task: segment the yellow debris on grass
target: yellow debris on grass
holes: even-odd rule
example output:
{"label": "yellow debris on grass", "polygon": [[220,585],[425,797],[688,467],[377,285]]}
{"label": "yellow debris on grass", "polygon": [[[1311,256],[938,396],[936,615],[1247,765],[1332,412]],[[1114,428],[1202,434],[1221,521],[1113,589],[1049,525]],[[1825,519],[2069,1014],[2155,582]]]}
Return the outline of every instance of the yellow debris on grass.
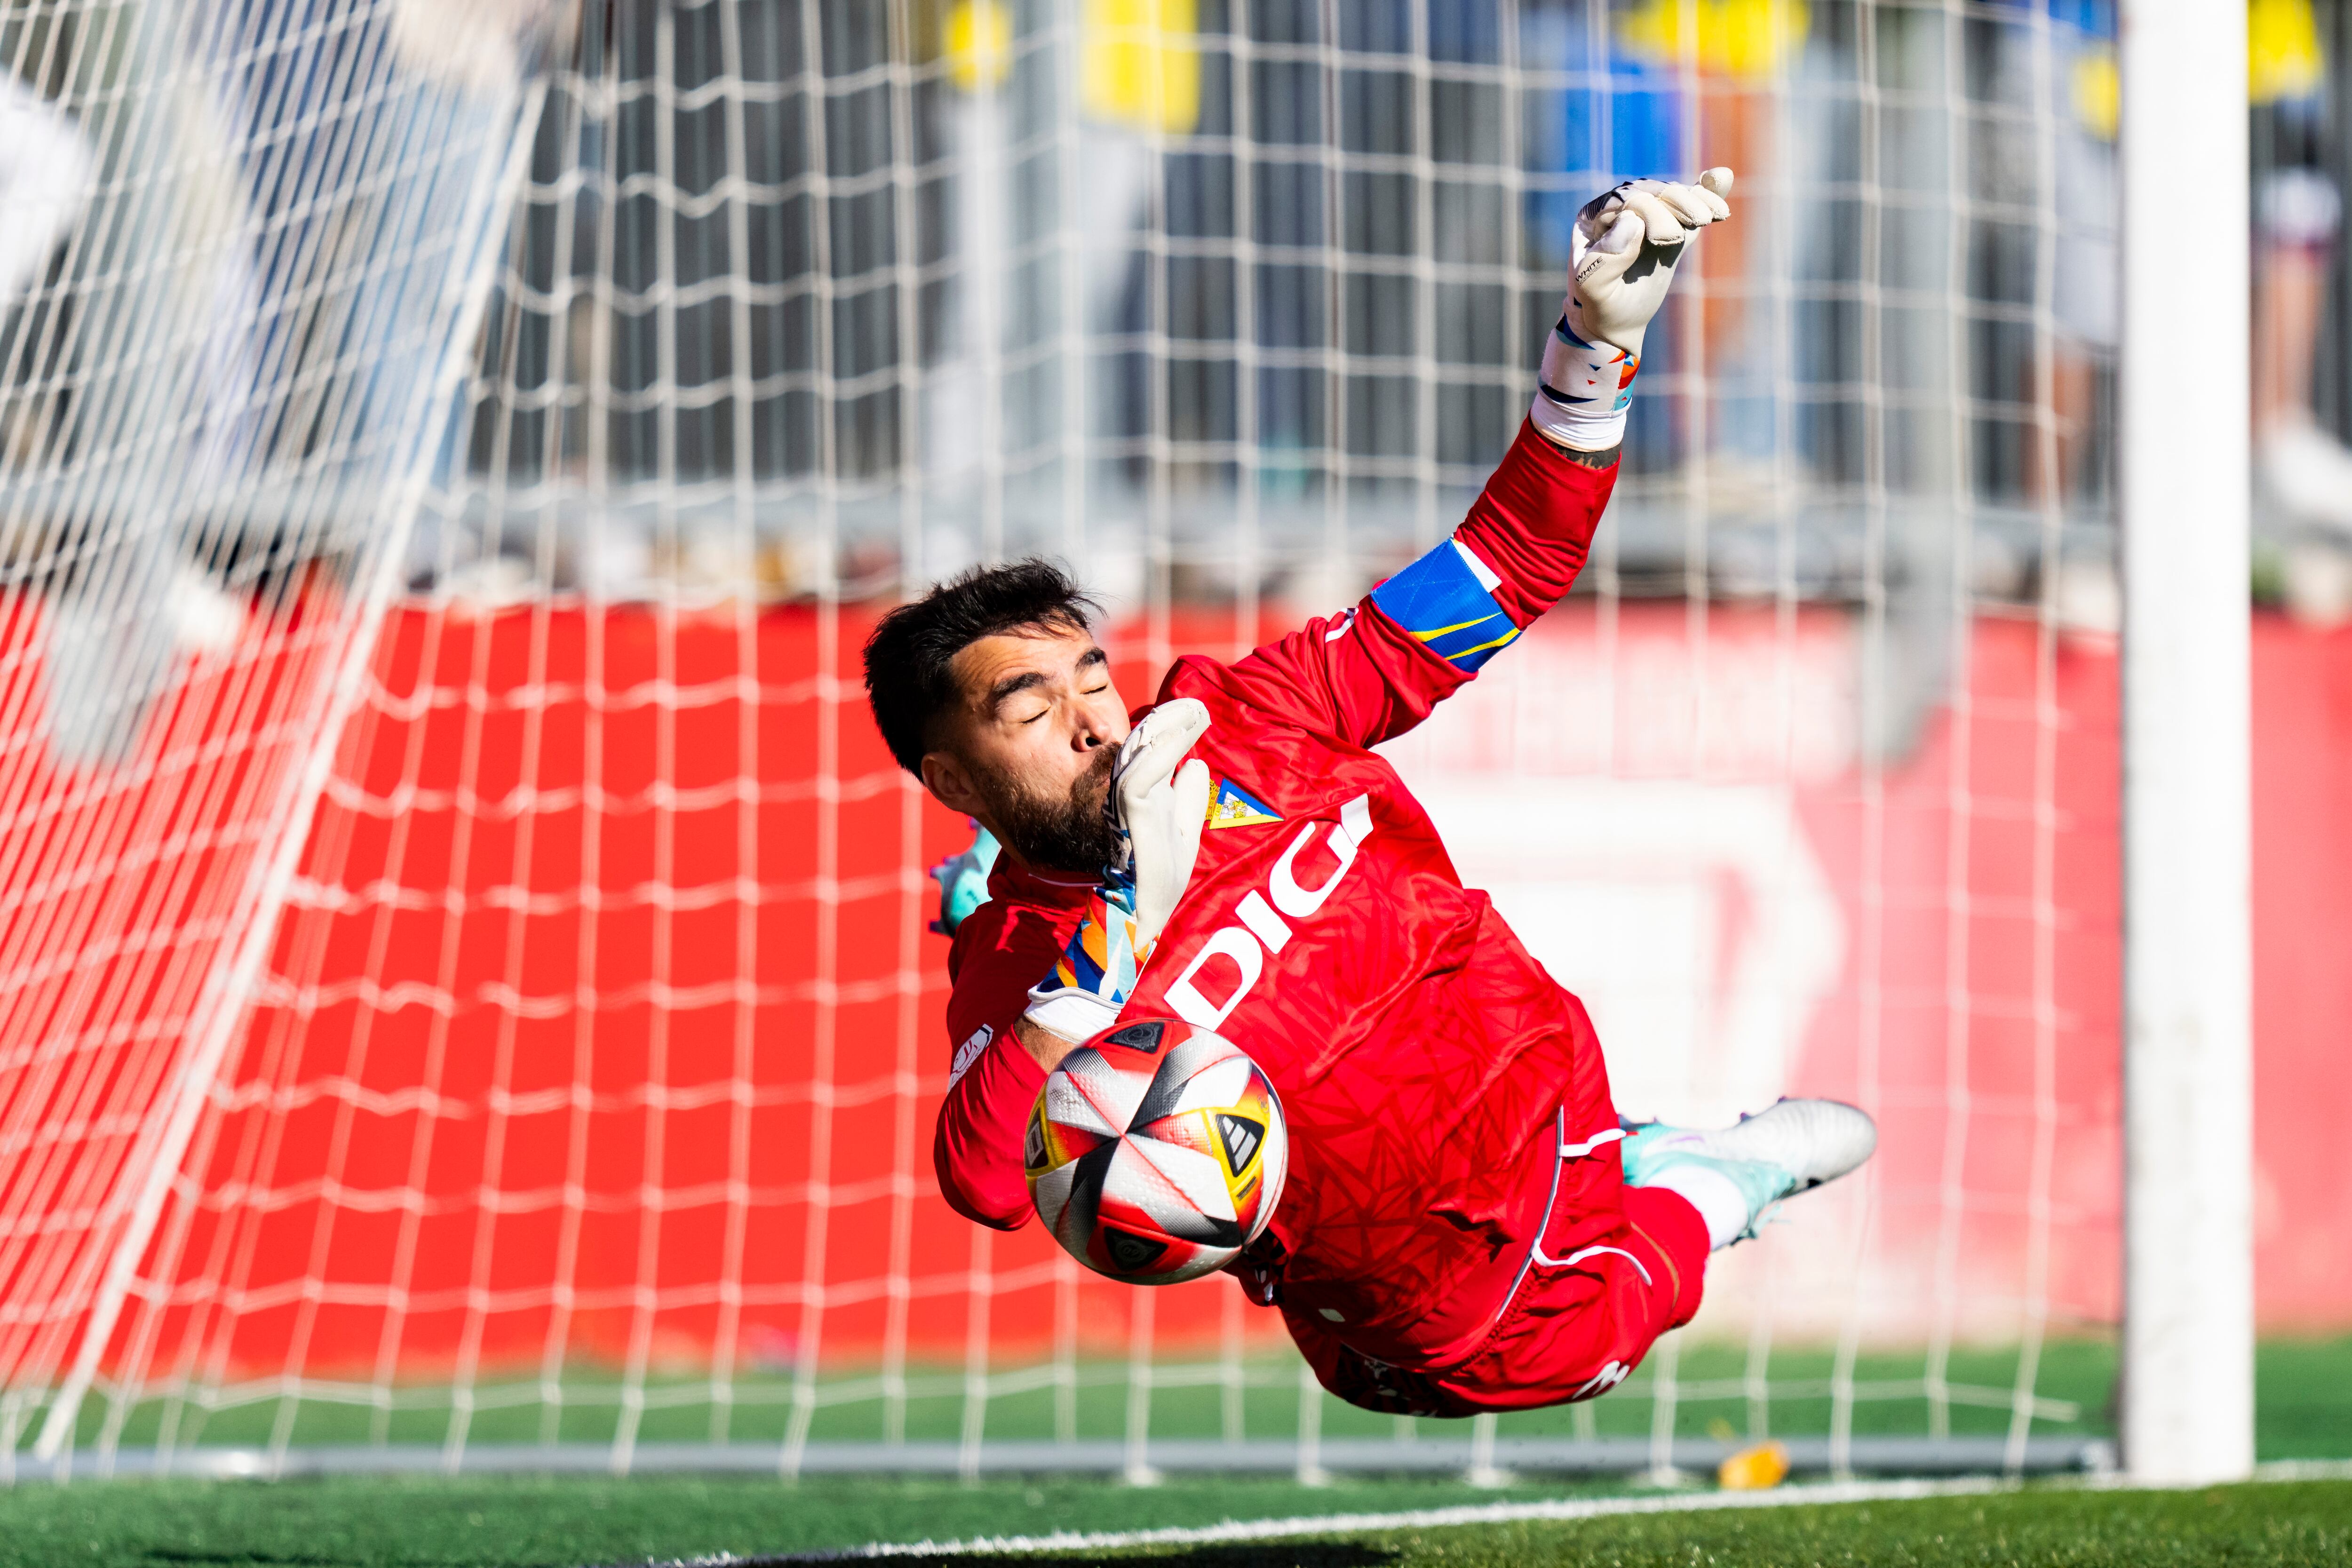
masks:
{"label": "yellow debris on grass", "polygon": [[1786,1479],[1790,1470],[1789,1451],[1783,1443],[1769,1441],[1737,1451],[1723,1460],[1717,1470],[1718,1486],[1727,1490],[1765,1489],[1777,1486]]}

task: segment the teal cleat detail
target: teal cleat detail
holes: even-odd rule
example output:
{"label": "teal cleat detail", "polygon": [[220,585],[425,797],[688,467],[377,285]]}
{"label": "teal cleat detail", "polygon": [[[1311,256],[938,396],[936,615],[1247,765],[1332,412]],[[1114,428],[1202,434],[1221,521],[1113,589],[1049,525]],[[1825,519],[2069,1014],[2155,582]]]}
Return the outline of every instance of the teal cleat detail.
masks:
{"label": "teal cleat detail", "polygon": [[928,875],[940,886],[940,917],[929,927],[934,932],[951,935],[963,920],[989,900],[987,880],[1001,848],[992,833],[974,823],[975,841],[969,848],[933,866]]}
{"label": "teal cleat detail", "polygon": [[1860,1167],[1874,1151],[1876,1135],[1873,1119],[1856,1108],[1829,1100],[1783,1100],[1763,1112],[1743,1117],[1733,1128],[1696,1131],[1659,1122],[1624,1123],[1628,1133],[1622,1145],[1622,1177],[1628,1186],[1652,1185],[1677,1164],[1699,1164],[1728,1180],[1746,1202],[1749,1219],[1739,1238],[1752,1238],[1780,1203]]}

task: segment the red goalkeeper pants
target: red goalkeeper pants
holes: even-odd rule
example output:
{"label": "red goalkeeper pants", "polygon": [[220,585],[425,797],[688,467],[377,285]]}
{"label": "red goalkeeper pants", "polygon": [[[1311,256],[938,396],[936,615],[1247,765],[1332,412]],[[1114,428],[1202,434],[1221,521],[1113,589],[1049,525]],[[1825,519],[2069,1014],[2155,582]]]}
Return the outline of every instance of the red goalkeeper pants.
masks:
{"label": "red goalkeeper pants", "polygon": [[[1709,1245],[1704,1222],[1685,1199],[1663,1189],[1619,1187],[1623,1220],[1599,1239],[1557,1255],[1543,1244],[1569,1227],[1563,1215],[1552,1215],[1507,1300],[1475,1349],[1441,1367],[1415,1369],[1390,1365],[1349,1348],[1309,1313],[1286,1312],[1286,1327],[1327,1390],[1355,1405],[1385,1413],[1440,1416],[1532,1408],[1594,1397],[1623,1381],[1660,1335],[1690,1321],[1699,1306]],[[1578,1229],[1590,1237],[1590,1208]]]}

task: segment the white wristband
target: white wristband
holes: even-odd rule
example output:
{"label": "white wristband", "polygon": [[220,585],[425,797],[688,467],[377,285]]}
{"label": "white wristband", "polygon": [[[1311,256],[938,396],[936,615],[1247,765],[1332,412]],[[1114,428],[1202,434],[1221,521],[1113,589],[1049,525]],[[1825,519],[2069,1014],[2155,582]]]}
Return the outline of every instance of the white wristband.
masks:
{"label": "white wristband", "polygon": [[1572,296],[1547,341],[1541,364],[1538,391],[1529,412],[1532,424],[1556,443],[1580,450],[1601,451],[1621,445],[1623,439],[1631,400],[1631,384],[1639,366],[1639,360],[1609,344],[1590,342],[1575,330]]}
{"label": "white wristband", "polygon": [[1076,987],[1064,987],[1048,990],[1041,986],[1029,992],[1030,1000],[1024,1016],[1033,1025],[1075,1046],[1114,1026],[1123,1004]]}

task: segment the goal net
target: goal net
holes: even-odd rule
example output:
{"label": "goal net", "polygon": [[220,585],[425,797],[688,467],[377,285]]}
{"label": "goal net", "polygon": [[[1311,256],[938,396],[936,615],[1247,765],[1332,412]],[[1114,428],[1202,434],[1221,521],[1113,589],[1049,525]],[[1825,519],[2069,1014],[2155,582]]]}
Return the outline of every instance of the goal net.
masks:
{"label": "goal net", "polygon": [[[0,163],[0,199],[47,216],[0,318],[0,1464],[225,1471],[404,1464],[820,1468],[1674,1468],[1769,1436],[1832,1469],[2074,1465],[2104,1427],[2118,1269],[2117,692],[2108,453],[2114,302],[2112,7],[2067,0],[892,0],[510,1],[469,8],[489,48],[434,49],[435,0],[4,0],[0,112],[64,151]],[[1617,498],[1579,592],[1393,752],[1472,882],[1594,1014],[1624,1110],[1703,1123],[1802,1091],[1853,1099],[1880,1119],[1880,1158],[1714,1266],[1701,1317],[1600,1402],[1462,1425],[1369,1415],[1329,1400],[1230,1280],[1143,1291],[1087,1275],[1041,1235],[971,1227],[937,1198],[929,1138],[950,1061],[930,866],[970,835],[894,768],[865,713],[856,648],[885,606],[970,563],[1037,552],[1066,559],[1111,606],[1106,637],[1131,697],[1183,651],[1229,655],[1349,601],[1445,533],[1514,435],[1560,293],[1574,209],[1620,178],[1737,167],[1737,219],[1702,242],[1645,356]]]}

